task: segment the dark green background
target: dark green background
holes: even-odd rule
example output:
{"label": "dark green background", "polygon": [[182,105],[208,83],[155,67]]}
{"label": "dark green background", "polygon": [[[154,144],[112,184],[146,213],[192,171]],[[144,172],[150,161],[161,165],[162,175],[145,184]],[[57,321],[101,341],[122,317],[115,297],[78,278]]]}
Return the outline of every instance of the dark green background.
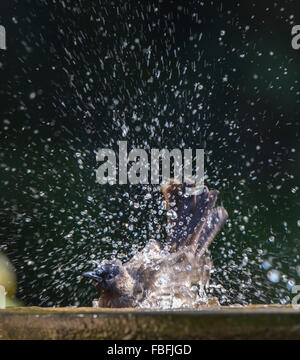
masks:
{"label": "dark green background", "polygon": [[[118,149],[117,140],[128,140],[128,148],[205,148],[206,185],[220,190],[220,202],[228,210],[230,219],[211,247],[215,268],[211,283],[221,286],[213,290],[223,304],[234,303],[291,303],[291,283],[300,284],[299,256],[300,220],[299,182],[300,178],[299,154],[300,52],[291,48],[291,27],[300,23],[300,6],[298,1],[130,1],[126,2],[69,0],[2,1],[0,8],[0,23],[6,27],[8,50],[0,52],[0,79],[1,112],[0,125],[0,250],[9,256],[17,271],[19,289],[17,297],[27,305],[90,305],[97,292],[79,274],[93,267],[94,261],[116,256],[125,261],[150,238],[165,239],[165,217],[162,211],[162,197],[157,187],[137,185],[102,186],[95,183],[96,151],[100,148]],[[261,265],[268,260],[271,269],[280,270],[281,277],[279,283],[272,283],[267,276],[268,270]],[[153,197],[148,200],[143,199],[149,191]]]}

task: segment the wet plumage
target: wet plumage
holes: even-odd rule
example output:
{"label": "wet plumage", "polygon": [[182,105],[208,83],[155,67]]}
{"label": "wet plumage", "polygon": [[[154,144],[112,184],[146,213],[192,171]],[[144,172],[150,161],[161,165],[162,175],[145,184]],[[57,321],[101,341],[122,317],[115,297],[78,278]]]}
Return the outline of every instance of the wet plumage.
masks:
{"label": "wet plumage", "polygon": [[162,186],[162,191],[167,204],[168,216],[168,240],[166,247],[154,240],[150,240],[142,251],[138,252],[131,260],[123,264],[119,260],[103,261],[96,270],[84,273],[83,276],[92,278],[100,293],[99,307],[132,307],[155,308],[169,308],[194,307],[203,302],[205,295],[205,289],[209,282],[212,263],[208,251],[208,247],[224,223],[227,217],[227,211],[222,207],[214,207],[219,192],[215,190],[210,191],[205,186],[200,194],[187,195],[186,188],[195,186],[192,182],[187,181],[182,185],[171,179],[169,183]]}

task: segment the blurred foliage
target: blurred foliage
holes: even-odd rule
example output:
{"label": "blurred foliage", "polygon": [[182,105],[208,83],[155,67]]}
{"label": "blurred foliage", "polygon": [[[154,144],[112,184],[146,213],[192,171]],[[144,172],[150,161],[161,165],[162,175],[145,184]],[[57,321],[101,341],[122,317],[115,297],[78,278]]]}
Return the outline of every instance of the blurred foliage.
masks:
{"label": "blurred foliage", "polygon": [[17,284],[15,270],[9,260],[4,254],[0,253],[0,285],[1,285],[5,288],[6,296],[6,306],[17,306],[21,304],[15,297],[17,289]]}

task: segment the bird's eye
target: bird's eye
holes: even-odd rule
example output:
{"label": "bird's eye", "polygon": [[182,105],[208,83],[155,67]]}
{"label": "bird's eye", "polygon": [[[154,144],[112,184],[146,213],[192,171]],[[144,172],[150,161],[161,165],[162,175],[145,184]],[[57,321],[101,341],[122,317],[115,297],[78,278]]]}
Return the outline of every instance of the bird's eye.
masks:
{"label": "bird's eye", "polygon": [[102,277],[104,275],[105,275],[106,272],[102,270],[104,269],[101,268],[99,269],[98,269],[95,271],[97,276]]}

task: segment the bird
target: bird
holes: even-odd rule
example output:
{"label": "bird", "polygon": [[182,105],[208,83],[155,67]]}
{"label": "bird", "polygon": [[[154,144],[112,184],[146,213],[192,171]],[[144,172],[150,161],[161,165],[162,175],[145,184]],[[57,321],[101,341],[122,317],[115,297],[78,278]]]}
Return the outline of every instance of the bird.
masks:
{"label": "bird", "polygon": [[202,191],[196,190],[194,181],[185,179],[182,183],[172,177],[167,183],[163,184],[161,188],[165,201],[167,213],[167,241],[163,244],[151,238],[144,248],[133,256],[129,261],[122,263],[119,259],[103,260],[95,270],[84,272],[82,276],[91,279],[98,290],[100,296],[96,307],[111,308],[146,308],[151,309],[194,308],[204,303],[207,299],[205,291],[209,284],[210,274],[213,266],[208,248],[212,241],[227,219],[228,214],[224,207],[215,205],[219,192],[215,190],[209,190],[206,185],[202,187]]}

